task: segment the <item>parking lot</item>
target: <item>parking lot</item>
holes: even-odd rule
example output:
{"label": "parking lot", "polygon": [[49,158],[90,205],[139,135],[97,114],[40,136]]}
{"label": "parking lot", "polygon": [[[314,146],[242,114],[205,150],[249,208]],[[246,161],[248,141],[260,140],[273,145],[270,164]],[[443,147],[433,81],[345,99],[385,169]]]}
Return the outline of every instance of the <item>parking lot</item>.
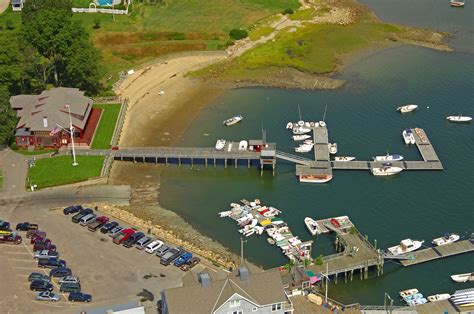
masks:
{"label": "parking lot", "polygon": [[[29,290],[28,275],[32,272],[42,272],[43,268],[37,268],[37,262],[33,257],[32,247],[24,232],[18,232],[23,238],[23,243],[19,245],[12,245],[4,244],[0,245],[0,255],[2,259],[0,270],[0,291],[1,295],[0,306],[1,310],[7,309],[12,313],[45,312],[77,313],[83,310],[102,307],[109,305],[126,303],[134,300],[147,299],[151,309],[151,304],[155,304],[159,297],[159,293],[162,289],[180,286],[184,272],[172,265],[167,267],[160,265],[158,257],[135,248],[126,248],[112,243],[112,238],[99,232],[89,232],[87,228],[71,222],[71,215],[67,216],[63,215],[62,211],[51,210],[40,206],[17,207],[0,209],[0,219],[9,220],[13,228],[17,223],[25,221],[39,224],[39,228],[47,233],[47,237],[55,244],[60,255],[59,258],[67,261],[67,267],[71,268],[74,275],[80,277],[82,292],[91,294],[93,298],[92,303],[72,303],[67,300],[67,294],[61,294],[60,302],[41,302],[35,300],[35,293]],[[54,278],[55,286],[54,292],[59,294],[59,286]],[[45,269],[45,273],[49,274],[49,269]],[[199,264],[196,268],[203,267]]]}

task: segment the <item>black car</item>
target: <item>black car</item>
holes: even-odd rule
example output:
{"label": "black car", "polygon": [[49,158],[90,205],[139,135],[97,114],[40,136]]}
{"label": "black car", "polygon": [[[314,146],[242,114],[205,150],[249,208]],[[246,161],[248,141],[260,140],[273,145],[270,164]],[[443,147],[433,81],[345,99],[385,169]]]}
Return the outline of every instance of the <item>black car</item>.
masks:
{"label": "black car", "polygon": [[117,222],[113,221],[113,222],[106,223],[105,225],[101,227],[100,232],[104,234],[108,233],[111,230],[119,225]]}
{"label": "black car", "polygon": [[50,277],[63,277],[72,275],[72,272],[70,268],[62,267],[57,267],[59,268],[55,268],[50,271]]}
{"label": "black car", "polygon": [[85,216],[93,213],[93,210],[89,208],[86,208],[81,210],[76,214],[72,217],[71,221],[75,223],[79,223],[80,220]]}
{"label": "black car", "polygon": [[36,224],[31,224],[28,222],[24,222],[22,223],[18,223],[16,226],[16,230],[19,231],[37,230],[38,229],[38,225]]}
{"label": "black car", "polygon": [[75,292],[79,292],[81,291],[81,287],[80,283],[62,283],[59,290],[61,292],[69,292],[67,293]]}
{"label": "black car", "polygon": [[53,285],[49,282],[41,280],[35,280],[31,282],[30,286],[30,290],[35,291],[52,291],[53,289]]}
{"label": "black car", "polygon": [[0,220],[0,230],[6,231],[10,230],[10,223],[6,221]]}
{"label": "black car", "polygon": [[146,235],[142,232],[137,232],[133,234],[127,239],[123,242],[123,246],[128,248],[133,246],[137,241],[145,236]]}
{"label": "black car", "polygon": [[75,205],[64,208],[63,211],[64,215],[67,215],[79,212],[80,211],[83,209],[82,205]]}
{"label": "black car", "polygon": [[179,247],[176,247],[172,248],[163,255],[160,259],[160,264],[167,266],[182,254],[186,251],[185,250]]}
{"label": "black car", "polygon": [[51,278],[43,273],[34,272],[29,275],[28,280],[29,282],[36,281],[45,281],[50,282],[51,280]]}
{"label": "black car", "polygon": [[80,292],[71,292],[68,297],[68,300],[72,302],[90,302],[92,301],[92,297],[91,295]]}
{"label": "black car", "polygon": [[55,268],[62,267],[66,267],[66,261],[62,260],[59,260],[55,258],[51,258],[47,259],[40,259],[38,262],[38,267],[49,268]]}

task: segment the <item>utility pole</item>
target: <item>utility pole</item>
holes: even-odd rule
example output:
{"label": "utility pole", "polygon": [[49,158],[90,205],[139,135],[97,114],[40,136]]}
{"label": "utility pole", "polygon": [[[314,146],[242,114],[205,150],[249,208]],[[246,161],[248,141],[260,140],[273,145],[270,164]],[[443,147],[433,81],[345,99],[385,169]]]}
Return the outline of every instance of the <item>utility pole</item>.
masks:
{"label": "utility pole", "polygon": [[73,162],[72,166],[77,166],[78,164],[76,160],[75,150],[74,143],[74,128],[72,124],[70,106],[68,102],[65,106],[68,110],[69,117],[70,123],[70,133],[72,146]]}
{"label": "utility pole", "polygon": [[244,258],[244,245],[242,245],[248,241],[246,240],[244,241],[242,237],[240,237],[241,245],[241,264],[243,264]]}
{"label": "utility pole", "polygon": [[329,280],[328,275],[328,262],[326,262],[326,276],[325,274],[326,279],[325,296],[325,302],[327,305],[328,299],[328,284]]}

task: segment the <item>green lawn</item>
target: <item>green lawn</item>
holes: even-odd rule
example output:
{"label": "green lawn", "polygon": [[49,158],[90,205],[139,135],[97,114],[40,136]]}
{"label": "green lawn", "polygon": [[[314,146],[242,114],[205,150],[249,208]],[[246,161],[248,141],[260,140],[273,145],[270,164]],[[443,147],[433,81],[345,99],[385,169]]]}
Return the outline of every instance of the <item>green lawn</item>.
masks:
{"label": "green lawn", "polygon": [[118,116],[121,108],[121,104],[97,104],[92,107],[102,109],[101,117],[98,128],[97,128],[91,148],[96,149],[110,149],[110,144],[113,134]]}
{"label": "green lawn", "polygon": [[0,173],[0,190],[3,186],[3,175],[1,170]]}
{"label": "green lawn", "polygon": [[39,155],[43,154],[52,153],[57,151],[57,149],[36,149],[32,151],[30,151],[23,149],[17,149],[19,150],[15,150],[15,152],[25,155]]}
{"label": "green lawn", "polygon": [[[99,177],[105,157],[99,156],[77,156],[78,165],[74,167],[72,165],[72,156],[57,156],[59,157],[48,158],[36,160],[35,166],[29,169],[28,176],[33,184],[37,185],[38,190],[39,189],[73,183],[87,180],[88,178]],[[29,183],[27,182],[27,187],[29,187]]]}

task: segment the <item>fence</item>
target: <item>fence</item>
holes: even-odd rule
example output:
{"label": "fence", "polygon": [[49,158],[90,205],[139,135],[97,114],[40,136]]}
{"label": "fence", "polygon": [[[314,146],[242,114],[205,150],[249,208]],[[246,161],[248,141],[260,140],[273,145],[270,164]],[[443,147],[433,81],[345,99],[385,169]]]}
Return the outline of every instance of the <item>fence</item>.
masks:
{"label": "fence", "polygon": [[128,13],[128,8],[125,10],[114,9],[94,8],[72,8],[72,11],[75,13],[101,13],[108,14],[127,15]]}

